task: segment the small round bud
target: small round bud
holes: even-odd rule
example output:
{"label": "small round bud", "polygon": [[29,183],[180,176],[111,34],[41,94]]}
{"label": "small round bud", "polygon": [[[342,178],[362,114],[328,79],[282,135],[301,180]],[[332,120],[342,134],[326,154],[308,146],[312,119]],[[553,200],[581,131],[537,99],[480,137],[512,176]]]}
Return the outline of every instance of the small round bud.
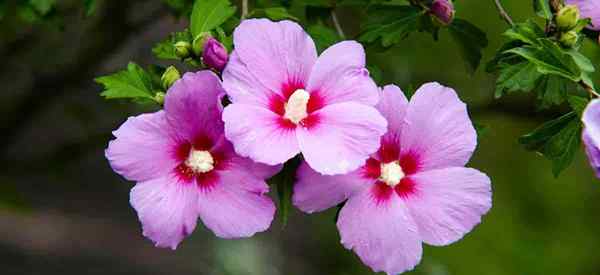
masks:
{"label": "small round bud", "polygon": [[179,41],[174,44],[175,50],[176,55],[180,58],[182,58],[182,59],[187,57],[190,56],[192,50],[192,46],[189,42],[185,41]]}
{"label": "small round bud", "polygon": [[154,97],[154,100],[161,105],[165,104],[164,103],[165,97],[165,93],[163,92],[157,92]]}
{"label": "small round bud", "polygon": [[220,72],[223,70],[228,60],[228,54],[226,48],[218,41],[214,38],[210,37],[205,44],[202,54],[202,59],[204,64],[208,67],[216,70]]}
{"label": "small round bud", "polygon": [[193,41],[192,44],[193,51],[196,56],[201,56],[205,45],[209,38],[212,38],[210,32],[203,32],[196,36]]}
{"label": "small round bud", "polygon": [[580,13],[578,8],[574,5],[567,5],[560,9],[556,16],[556,22],[559,29],[564,30],[570,30],[576,27],[578,21],[580,17]]}
{"label": "small round bud", "polygon": [[162,87],[166,90],[168,90],[173,84],[175,82],[181,78],[181,76],[178,70],[173,66],[169,66],[162,75],[161,77],[161,81]]}
{"label": "small round bud", "polygon": [[569,32],[562,33],[559,40],[561,44],[565,47],[570,48],[574,47],[577,43],[579,36],[577,32],[573,31],[567,31]]}
{"label": "small round bud", "polygon": [[430,9],[430,13],[433,17],[436,22],[443,26],[446,26],[452,23],[454,16],[455,12],[453,4],[451,0],[434,0],[432,4]]}

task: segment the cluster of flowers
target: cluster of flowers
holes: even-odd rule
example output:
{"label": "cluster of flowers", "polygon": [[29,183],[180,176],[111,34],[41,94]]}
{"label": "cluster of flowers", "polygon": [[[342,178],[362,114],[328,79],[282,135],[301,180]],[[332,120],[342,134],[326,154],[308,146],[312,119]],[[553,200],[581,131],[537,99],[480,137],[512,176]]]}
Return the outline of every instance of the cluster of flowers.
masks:
{"label": "cluster of flowers", "polygon": [[[275,213],[274,202],[265,194],[270,190],[265,180],[277,173],[285,162],[301,153],[304,160],[297,171],[292,201],[300,210],[309,213],[324,210],[346,201],[337,222],[342,244],[353,251],[373,270],[396,274],[411,269],[420,261],[423,243],[434,245],[447,245],[460,239],[477,225],[491,206],[491,180],[478,170],[464,167],[477,146],[476,133],[468,115],[466,106],[452,89],[433,82],[423,85],[409,101],[398,87],[390,85],[380,89],[370,77],[365,65],[365,51],[359,43],[347,40],[334,45],[318,56],[313,41],[298,24],[288,21],[273,22],[265,19],[244,20],[234,33],[234,49],[220,78],[211,71],[187,73],[173,84],[165,96],[164,110],[129,118],[116,132],[105,153],[112,168],[127,179],[138,182],[131,191],[130,200],[143,226],[143,234],[160,247],[174,248],[195,228],[198,218],[220,238],[248,237],[268,229]],[[224,107],[221,100],[226,95],[231,104]]]}

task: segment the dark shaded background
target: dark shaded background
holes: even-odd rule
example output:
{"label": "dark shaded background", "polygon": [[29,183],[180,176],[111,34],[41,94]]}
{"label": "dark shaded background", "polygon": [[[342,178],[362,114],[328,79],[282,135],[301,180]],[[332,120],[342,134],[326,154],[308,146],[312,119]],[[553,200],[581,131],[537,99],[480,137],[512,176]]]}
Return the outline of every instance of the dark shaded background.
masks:
{"label": "dark shaded background", "polygon": [[[187,25],[174,19],[158,1],[110,1],[102,1],[95,16],[85,19],[79,9],[66,9],[65,30],[43,25],[30,26],[10,19],[0,22],[0,84],[0,274],[191,274],[256,275],[301,274],[354,275],[371,273],[350,251],[342,249],[333,220],[335,210],[309,216],[294,210],[285,231],[277,220],[268,232],[243,240],[220,240],[201,226],[176,251],[154,248],[151,242],[143,238],[135,213],[128,203],[128,192],[132,185],[112,172],[102,154],[112,131],[129,116],[150,110],[124,102],[105,101],[98,95],[101,88],[92,81],[93,77],[120,70],[130,59],[145,65],[156,61],[150,51],[153,44]],[[544,121],[561,115],[561,108],[537,112],[531,96],[518,94],[498,101],[492,99],[495,77],[480,70],[473,76],[467,73],[457,49],[446,32],[442,32],[440,42],[434,42],[425,34],[412,35],[387,54],[369,53],[370,62],[383,68],[384,78],[405,88],[436,80],[456,88],[463,100],[467,101],[474,121],[490,127],[470,165],[487,173],[493,180],[494,206],[481,225],[460,242],[446,247],[425,247],[423,261],[412,274],[447,275],[600,274],[600,254],[596,251],[600,241],[600,186],[588,166],[583,152],[579,152],[574,164],[557,179],[552,178],[550,162],[520,147],[516,139]],[[501,33],[507,26],[499,18],[491,1],[459,1],[458,16],[470,20],[486,31],[490,40],[484,59],[489,60],[502,41]],[[517,22],[533,15],[529,1],[503,1]],[[350,11],[341,9],[338,13],[347,32],[355,33],[358,23]],[[600,51],[598,46],[588,42],[584,51],[599,65]]]}

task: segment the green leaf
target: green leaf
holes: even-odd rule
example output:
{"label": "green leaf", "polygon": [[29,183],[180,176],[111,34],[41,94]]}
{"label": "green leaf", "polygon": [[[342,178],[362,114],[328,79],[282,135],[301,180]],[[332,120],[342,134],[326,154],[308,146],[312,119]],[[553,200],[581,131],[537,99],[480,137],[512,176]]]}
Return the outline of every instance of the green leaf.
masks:
{"label": "green leaf", "polygon": [[581,117],[583,113],[589,102],[589,99],[584,97],[576,96],[569,96],[568,100],[569,104],[570,107],[576,112],[579,117]]}
{"label": "green leaf", "polygon": [[295,21],[299,21],[300,20],[296,17],[290,14],[286,8],[282,7],[270,7],[272,8],[268,8],[264,9],[264,12],[267,17],[275,21],[290,19]]}
{"label": "green leaf", "polygon": [[538,71],[544,74],[552,74],[561,76],[572,80],[573,81],[578,82],[581,78],[581,71],[578,66],[570,55],[566,53],[557,45],[553,42],[547,39],[540,39],[541,47],[525,46],[509,50],[507,52],[516,54],[537,65]]}
{"label": "green leaf", "polygon": [[88,16],[90,16],[94,14],[96,10],[97,5],[97,1],[95,0],[84,0],[85,15]]}
{"label": "green leaf", "polygon": [[555,119],[547,122],[543,124],[530,133],[522,136],[519,139],[519,143],[521,143],[527,150],[536,151],[543,153],[543,148],[548,141],[555,135],[557,134],[571,122],[577,118],[577,115],[572,112]]}
{"label": "green leaf", "polygon": [[360,41],[370,43],[380,40],[383,47],[390,47],[400,42],[400,40],[406,38],[409,34],[417,29],[417,22],[418,18],[421,14],[419,9],[411,6],[374,6],[367,11],[368,16],[366,23],[362,28],[362,32],[359,38]]}
{"label": "green leaf", "polygon": [[565,52],[570,55],[578,66],[579,66],[580,70],[584,72],[594,72],[595,68],[592,62],[585,56],[579,52],[573,49],[569,50]]}
{"label": "green leaf", "polygon": [[320,53],[326,49],[330,46],[338,42],[340,38],[336,32],[332,29],[323,25],[319,24],[315,24],[308,27],[307,31],[312,38],[315,42],[318,52]]}
{"label": "green leaf", "polygon": [[524,45],[521,41],[511,40],[503,45],[497,50],[496,54],[493,59],[489,61],[486,65],[486,72],[491,73],[499,70],[503,68],[507,64],[515,64],[519,63],[523,61],[523,59],[510,53],[507,53],[508,50],[520,47]]}
{"label": "green leaf", "polygon": [[512,92],[521,91],[528,92],[534,89],[538,80],[541,76],[535,64],[526,61],[515,65],[506,65],[500,72],[500,74],[496,82],[496,88],[495,97],[498,98],[502,96],[506,92],[510,93]]}
{"label": "green leaf", "polygon": [[554,105],[559,105],[563,103],[567,97],[570,89],[572,85],[571,81],[562,77],[554,75],[544,75],[540,80],[536,88],[535,88],[539,102],[539,108],[544,109],[548,108]]}
{"label": "green leaf", "polygon": [[482,50],[489,44],[485,33],[477,27],[467,21],[460,19],[455,19],[449,27],[450,33],[454,40],[458,43],[461,53],[466,60],[467,68],[472,73],[476,70],[480,63],[482,56]]}
{"label": "green leaf", "polygon": [[196,0],[192,10],[190,28],[193,37],[195,37],[201,33],[210,31],[224,23],[227,19],[235,14],[236,8],[232,6],[229,0]]}
{"label": "green leaf", "polygon": [[547,20],[552,20],[553,16],[549,0],[533,0],[533,4],[535,12],[537,15]]}
{"label": "green leaf", "polygon": [[512,40],[520,41],[528,44],[535,45],[539,44],[538,40],[545,37],[545,33],[536,23],[531,20],[529,20],[523,23],[519,23],[515,24],[512,28],[508,29],[503,35],[507,37]]}
{"label": "green leaf", "polygon": [[53,9],[56,4],[56,0],[29,0],[29,4],[42,16],[47,14]]}
{"label": "green leaf", "polygon": [[559,118],[545,123],[531,133],[523,136],[519,140],[528,150],[534,150],[540,153],[552,161],[552,172],[556,178],[573,161],[575,154],[579,148],[580,144],[581,124],[575,112],[571,112]]}
{"label": "green leaf", "polygon": [[111,75],[99,77],[95,79],[96,82],[103,85],[105,90],[100,94],[107,99],[127,98],[134,99],[153,99],[153,92],[151,76],[135,63],[130,62],[126,70],[123,70]]}
{"label": "green leaf", "polygon": [[544,155],[552,161],[552,170],[555,177],[558,177],[560,173],[570,165],[574,159],[576,153],[580,146],[581,140],[581,131],[582,127],[580,121],[576,119],[572,121],[556,135],[550,139],[544,148]]}

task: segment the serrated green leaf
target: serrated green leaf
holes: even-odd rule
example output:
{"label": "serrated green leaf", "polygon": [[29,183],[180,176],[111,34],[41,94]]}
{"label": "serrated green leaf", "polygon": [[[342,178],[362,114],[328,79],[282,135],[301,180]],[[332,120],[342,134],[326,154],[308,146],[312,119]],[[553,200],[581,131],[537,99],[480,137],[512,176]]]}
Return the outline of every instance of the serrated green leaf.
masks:
{"label": "serrated green leaf", "polygon": [[552,169],[554,177],[558,177],[560,173],[570,165],[574,159],[576,153],[580,146],[581,140],[581,128],[582,130],[581,122],[577,119],[573,120],[557,134],[552,137],[545,146],[543,154],[552,161]]}
{"label": "serrated green leaf", "polygon": [[579,117],[581,117],[583,113],[589,102],[589,99],[584,97],[576,96],[569,96],[568,100],[569,104],[570,107],[577,113]]}
{"label": "serrated green leaf", "polygon": [[513,53],[520,56],[537,65],[538,71],[544,74],[552,74],[561,76],[572,80],[573,81],[578,82],[581,78],[581,71],[571,56],[565,52],[557,45],[553,42],[547,39],[539,39],[540,45],[539,47],[525,46],[506,51],[509,53]]}
{"label": "serrated green leaf", "polygon": [[153,99],[153,93],[151,76],[135,63],[130,62],[126,70],[120,71],[114,74],[96,78],[96,82],[103,85],[105,90],[100,94],[107,99],[125,98],[136,99]]}
{"label": "serrated green leaf", "polygon": [[520,47],[524,45],[522,41],[511,40],[503,45],[497,50],[496,54],[493,59],[489,61],[486,65],[486,72],[491,73],[499,70],[503,68],[507,64],[513,64],[522,63],[523,59],[513,54],[507,53],[508,50]]}
{"label": "serrated green leaf", "polygon": [[417,8],[410,6],[374,6],[368,10],[368,15],[366,23],[362,28],[362,32],[359,38],[360,41],[370,43],[380,40],[382,46],[387,48],[396,44],[409,35],[409,34],[417,29],[417,22],[418,18],[421,14]]}
{"label": "serrated green leaf", "polygon": [[555,105],[559,105],[563,103],[567,97],[572,82],[570,80],[554,75],[544,75],[540,80],[536,88],[537,98],[539,102],[539,109],[545,109]]}
{"label": "serrated green leaf", "polygon": [[512,40],[520,41],[528,44],[535,45],[539,44],[538,40],[545,37],[545,33],[536,23],[531,20],[529,20],[523,23],[518,23],[516,24],[505,32],[502,34]]}
{"label": "serrated green leaf", "polygon": [[583,72],[594,72],[595,68],[592,62],[585,56],[579,52],[573,49],[569,49],[571,50],[564,51],[572,57],[575,62]]}
{"label": "serrated green leaf", "polygon": [[498,98],[502,96],[506,92],[510,93],[512,92],[521,91],[528,92],[534,89],[538,80],[542,75],[539,73],[535,64],[528,62],[524,62],[514,65],[506,65],[500,72],[500,74],[496,82],[496,88],[495,97]]}
{"label": "serrated green leaf", "polygon": [[484,32],[474,25],[465,20],[459,19],[455,19],[449,27],[450,34],[458,44],[462,55],[466,61],[467,69],[472,73],[476,70],[480,63],[482,56],[482,50],[488,45],[488,41],[485,32]]}
{"label": "serrated green leaf", "polygon": [[271,7],[264,9],[264,11],[265,15],[270,19],[276,21],[288,19],[296,21],[300,20],[296,17],[290,14],[286,8],[282,7]]}
{"label": "serrated green leaf", "polygon": [[555,178],[573,161],[575,154],[579,147],[580,143],[581,124],[575,112],[571,112],[559,118],[545,123],[531,133],[523,136],[518,141],[525,146],[528,150],[534,150],[540,153],[552,161],[552,170]]}
{"label": "serrated green leaf", "polygon": [[330,46],[338,42],[340,39],[339,35],[332,29],[323,25],[319,24],[315,24],[308,27],[307,31],[314,41],[316,45],[318,52],[320,53],[326,49]]}
{"label": "serrated green leaf", "polygon": [[42,16],[47,14],[53,9],[56,4],[56,0],[29,0],[29,4]]}
{"label": "serrated green leaf", "polygon": [[190,21],[190,30],[194,38],[201,33],[211,31],[222,24],[235,14],[236,8],[232,6],[229,0],[196,0],[193,7]]}
{"label": "serrated green leaf", "polygon": [[549,0],[533,0],[533,4],[534,10],[535,11],[537,15],[547,20],[552,20],[553,16]]}

